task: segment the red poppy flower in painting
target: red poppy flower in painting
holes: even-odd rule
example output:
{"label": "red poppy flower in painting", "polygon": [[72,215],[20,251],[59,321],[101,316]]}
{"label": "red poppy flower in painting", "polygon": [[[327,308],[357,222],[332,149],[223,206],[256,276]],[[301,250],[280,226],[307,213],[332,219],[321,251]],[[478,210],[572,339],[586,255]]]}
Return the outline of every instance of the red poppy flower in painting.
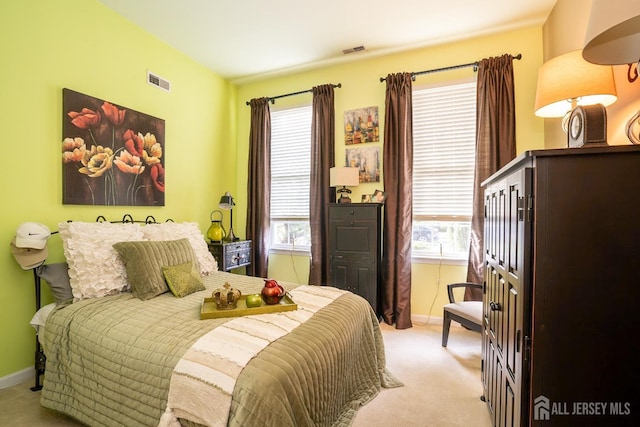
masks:
{"label": "red poppy flower in painting", "polygon": [[102,104],[101,108],[109,121],[113,126],[119,126],[123,123],[125,116],[126,110],[124,109],[120,110],[112,104],[106,101]]}
{"label": "red poppy flower in painting", "polygon": [[133,130],[129,129],[124,133],[125,146],[126,150],[132,154],[139,157],[143,157],[144,147],[144,139],[140,133],[136,134]]}
{"label": "red poppy flower in painting", "polygon": [[165,189],[165,182],[164,184],[165,173],[164,169],[160,163],[153,165],[150,171],[150,174],[154,185],[157,190],[164,193]]}
{"label": "red poppy flower in painting", "polygon": [[83,108],[81,112],[71,111],[67,114],[72,118],[71,123],[77,127],[81,129],[87,129],[94,128],[100,125],[101,121],[101,115],[97,112],[87,108]]}

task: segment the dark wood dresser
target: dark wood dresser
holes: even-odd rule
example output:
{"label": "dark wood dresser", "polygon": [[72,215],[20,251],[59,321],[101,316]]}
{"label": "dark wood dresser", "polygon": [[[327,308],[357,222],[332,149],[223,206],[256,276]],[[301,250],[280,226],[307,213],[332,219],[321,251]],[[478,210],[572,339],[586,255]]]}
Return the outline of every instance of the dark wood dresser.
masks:
{"label": "dark wood dresser", "polygon": [[382,224],[381,219],[382,205],[377,203],[350,203],[342,204],[336,203],[329,205],[329,245],[330,285],[350,291],[363,297],[368,300],[374,310],[378,313],[378,289],[380,281],[381,256],[382,252],[381,241]]}
{"label": "dark wood dresser", "polygon": [[640,359],[638,302],[640,295],[640,146],[611,147],[527,151],[485,181],[485,280],[483,294],[484,327],[482,349],[482,376],[484,396],[495,426],[613,426],[640,425],[640,389],[636,365]]}

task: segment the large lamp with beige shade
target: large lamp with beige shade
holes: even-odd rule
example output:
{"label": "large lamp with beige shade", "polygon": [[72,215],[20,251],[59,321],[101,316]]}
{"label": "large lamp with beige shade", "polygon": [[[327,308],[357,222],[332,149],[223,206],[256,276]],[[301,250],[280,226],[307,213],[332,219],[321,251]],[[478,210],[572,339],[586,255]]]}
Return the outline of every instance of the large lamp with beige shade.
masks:
{"label": "large lamp with beige shade", "polygon": [[[574,137],[593,139],[589,134],[598,134],[597,141],[606,142],[606,111],[604,107],[609,105],[617,100],[617,96],[612,67],[597,65],[588,62],[583,59],[581,50],[575,50],[553,58],[543,64],[539,71],[538,78],[535,105],[535,114],[540,117],[547,118],[557,118],[562,117],[562,128],[568,133],[569,147]],[[575,116],[582,116],[572,122],[572,133],[569,128],[569,119]]]}
{"label": "large lamp with beige shade", "polygon": [[612,68],[608,66],[603,66],[591,64],[583,59],[581,50],[576,50],[553,58],[543,64],[539,71],[538,78],[535,105],[535,114],[540,117],[547,118],[554,118],[563,117],[578,105],[585,105],[602,104],[606,106],[611,104],[617,100],[617,95]]}

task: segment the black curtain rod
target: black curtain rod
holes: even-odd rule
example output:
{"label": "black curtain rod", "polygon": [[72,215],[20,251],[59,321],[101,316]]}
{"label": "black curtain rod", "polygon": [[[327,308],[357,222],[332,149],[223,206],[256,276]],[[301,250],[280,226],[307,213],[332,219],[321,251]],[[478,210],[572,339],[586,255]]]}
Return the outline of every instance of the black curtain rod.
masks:
{"label": "black curtain rod", "polygon": [[[452,66],[435,69],[428,70],[416,72],[412,72],[411,75],[412,80],[415,81],[415,77],[419,75],[427,74],[446,71],[470,67],[474,67],[474,71],[476,71],[479,64],[479,60],[475,62],[469,63]],[[522,54],[520,54],[511,57],[514,59],[519,60],[522,58]],[[381,77],[379,82],[384,82],[387,78]]]}
{"label": "black curtain rod", "polygon": [[[314,90],[312,89],[307,89],[309,90],[300,91],[281,95],[272,97],[268,97],[267,99],[273,104],[275,103],[275,99],[291,96],[312,92]],[[335,88],[341,88],[341,83],[336,84],[332,86]],[[250,105],[250,101],[246,101],[246,105]]]}

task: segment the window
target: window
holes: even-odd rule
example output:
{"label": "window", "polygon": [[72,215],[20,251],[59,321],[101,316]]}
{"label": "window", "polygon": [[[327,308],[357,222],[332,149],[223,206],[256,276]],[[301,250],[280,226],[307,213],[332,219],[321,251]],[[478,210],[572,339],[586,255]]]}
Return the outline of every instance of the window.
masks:
{"label": "window", "polygon": [[414,142],[413,179],[413,227],[412,248],[414,257],[460,259],[468,259],[471,214],[472,210],[475,156],[476,110],[476,81],[472,80],[439,87],[413,88],[413,132]]}
{"label": "window", "polygon": [[271,143],[271,235],[272,249],[293,249],[310,250],[309,199],[310,175],[310,153],[312,110],[311,106],[271,111],[271,124],[272,128]]}

